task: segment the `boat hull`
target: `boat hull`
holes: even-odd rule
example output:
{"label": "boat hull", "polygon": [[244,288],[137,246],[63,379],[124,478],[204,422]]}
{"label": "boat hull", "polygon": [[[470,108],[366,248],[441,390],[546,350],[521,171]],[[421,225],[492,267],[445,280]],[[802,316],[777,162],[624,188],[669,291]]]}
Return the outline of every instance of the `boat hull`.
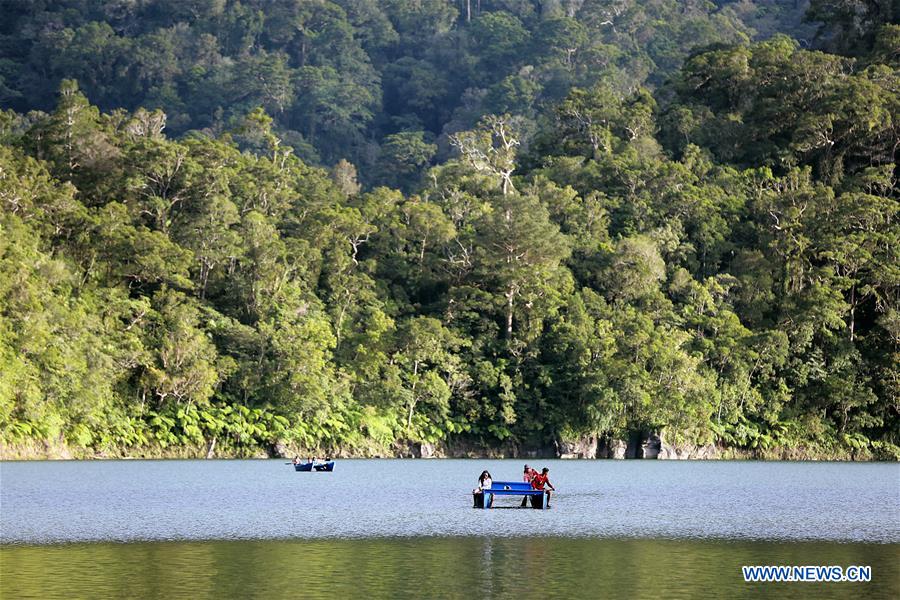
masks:
{"label": "boat hull", "polygon": [[334,469],[334,461],[330,461],[325,463],[303,463],[294,465],[295,470],[299,472],[310,472],[314,471],[321,472],[332,472]]}

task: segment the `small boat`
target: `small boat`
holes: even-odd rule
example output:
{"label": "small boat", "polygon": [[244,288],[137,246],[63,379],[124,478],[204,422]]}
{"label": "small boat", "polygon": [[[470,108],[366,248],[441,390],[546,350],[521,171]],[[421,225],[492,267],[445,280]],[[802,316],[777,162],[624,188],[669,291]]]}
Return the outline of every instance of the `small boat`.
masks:
{"label": "small boat", "polygon": [[329,461],[327,462],[311,462],[294,464],[295,470],[299,472],[310,472],[314,471],[325,472],[332,472],[334,469],[334,461]]}

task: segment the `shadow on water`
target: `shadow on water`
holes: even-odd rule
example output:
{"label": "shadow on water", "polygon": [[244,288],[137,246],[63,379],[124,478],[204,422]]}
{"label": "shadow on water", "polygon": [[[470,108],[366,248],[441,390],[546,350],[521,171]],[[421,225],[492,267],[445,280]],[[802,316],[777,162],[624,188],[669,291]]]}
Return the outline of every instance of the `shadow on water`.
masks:
{"label": "shadow on water", "polygon": [[[418,538],[391,539],[117,543],[0,547],[0,574],[3,598],[66,598],[95,597],[163,598],[286,597],[442,597],[523,598],[570,597],[719,597],[838,598],[843,597],[900,598],[900,545],[820,542],[752,542],[570,538]],[[741,565],[871,565],[873,576],[871,583],[743,583]]]}

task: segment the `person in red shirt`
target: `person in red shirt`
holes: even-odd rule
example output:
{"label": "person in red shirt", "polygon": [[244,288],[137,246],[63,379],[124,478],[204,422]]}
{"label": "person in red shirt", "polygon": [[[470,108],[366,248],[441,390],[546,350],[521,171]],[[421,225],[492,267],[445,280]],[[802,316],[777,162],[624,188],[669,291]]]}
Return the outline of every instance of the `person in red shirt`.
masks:
{"label": "person in red shirt", "polygon": [[[540,474],[536,474],[531,481],[532,487],[537,490],[544,490],[546,485],[549,489],[555,492],[555,488],[549,480],[549,468],[544,467]],[[548,490],[547,507],[549,507],[550,493]]]}
{"label": "person in red shirt", "polygon": [[[532,468],[525,464],[524,466],[523,481],[527,483],[531,483],[533,478],[538,474],[536,470]],[[528,496],[524,496],[520,507],[527,507]]]}

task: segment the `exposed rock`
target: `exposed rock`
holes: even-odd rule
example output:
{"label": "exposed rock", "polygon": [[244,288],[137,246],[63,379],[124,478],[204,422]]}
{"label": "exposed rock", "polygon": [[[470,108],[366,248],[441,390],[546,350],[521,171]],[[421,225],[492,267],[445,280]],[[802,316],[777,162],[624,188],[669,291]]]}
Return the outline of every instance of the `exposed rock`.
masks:
{"label": "exposed rock", "polygon": [[719,453],[717,448],[711,444],[707,444],[707,445],[696,447],[694,452],[692,458],[703,459],[714,459],[719,457]]}
{"label": "exposed rock", "polygon": [[437,445],[435,449],[435,457],[500,459],[505,458],[558,458],[558,451],[552,447],[528,446],[521,446],[507,439],[500,447],[490,447],[471,440],[457,438]]}
{"label": "exposed rock", "polygon": [[604,436],[599,439],[597,454],[597,458],[610,459],[615,458],[616,450],[619,445],[621,445],[622,453],[622,458],[624,458],[624,451],[626,446],[624,441],[612,439],[607,436]]}
{"label": "exposed rock", "polygon": [[677,460],[681,458],[678,454],[677,449],[672,445],[661,443],[660,451],[657,458],[661,460]]}
{"label": "exposed rock", "polygon": [[657,459],[661,452],[661,439],[659,435],[651,434],[641,446],[640,457],[646,459]]}
{"label": "exposed rock", "polygon": [[[289,455],[289,450],[286,445],[283,441],[276,441],[272,448],[272,454],[274,458],[287,458]],[[215,437],[211,444],[210,452],[212,452],[215,446]]]}
{"label": "exposed rock", "polygon": [[414,443],[409,441],[402,441],[398,440],[395,445],[396,451],[396,458],[417,458],[418,456],[416,447]]}
{"label": "exposed rock", "polygon": [[423,442],[416,442],[408,440],[398,440],[394,446],[395,456],[398,458],[434,458],[438,456],[438,452],[434,444]]}
{"label": "exposed rock", "polygon": [[609,453],[608,457],[614,459],[626,459],[628,446],[624,440],[613,440],[610,444],[609,449]]}
{"label": "exposed rock", "polygon": [[598,438],[592,435],[570,440],[562,440],[558,442],[557,447],[558,457],[564,459],[573,459],[577,458],[584,459],[592,459],[597,457],[598,453]]}
{"label": "exposed rock", "polygon": [[419,458],[434,458],[436,453],[435,445],[431,443],[420,443],[419,446]]}
{"label": "exposed rock", "polygon": [[679,445],[667,444],[660,438],[660,449],[657,458],[665,460],[709,460],[722,458],[722,454],[719,448],[714,445],[710,444],[699,446],[691,444]]}
{"label": "exposed rock", "polygon": [[634,459],[642,457],[642,448],[644,437],[643,432],[639,431],[631,431],[629,434],[625,455],[625,459]]}

